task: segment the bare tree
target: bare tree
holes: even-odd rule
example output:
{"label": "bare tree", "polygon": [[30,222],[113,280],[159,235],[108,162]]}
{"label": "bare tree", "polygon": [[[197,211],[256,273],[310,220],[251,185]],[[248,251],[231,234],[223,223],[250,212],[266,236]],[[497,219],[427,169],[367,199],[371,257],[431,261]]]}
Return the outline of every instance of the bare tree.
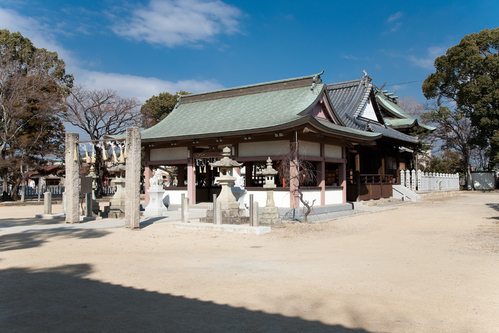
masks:
{"label": "bare tree", "polygon": [[425,105],[419,102],[418,101],[416,97],[404,95],[402,98],[398,99],[398,103],[401,108],[408,114],[413,117],[417,119],[420,119],[421,114],[425,112]]}
{"label": "bare tree", "polygon": [[[139,108],[141,104],[138,99],[121,97],[117,92],[111,89],[97,90],[85,90],[82,85],[75,85],[71,90],[65,101],[67,108],[60,116],[62,120],[68,122],[81,129],[89,135],[91,140],[97,140],[101,139],[106,135],[114,135],[124,133],[129,126],[138,126],[140,123]],[[102,149],[106,149],[106,145],[95,145],[95,172],[99,176],[97,194],[99,196],[103,194],[102,187],[102,182],[104,175],[104,162],[102,158]]]}
{"label": "bare tree", "polygon": [[69,96],[66,99],[67,110],[61,113],[61,119],[83,130],[90,136],[91,140],[96,140],[100,139],[105,135],[112,135],[124,133],[127,127],[140,125],[139,108],[141,104],[138,99],[121,97],[117,92],[111,89],[97,90],[85,90],[82,85],[77,85],[71,89]]}
{"label": "bare tree", "polygon": [[300,157],[299,152],[298,142],[292,142],[290,145],[290,150],[288,154],[284,155],[277,166],[277,169],[281,177],[289,184],[293,184],[296,189],[297,193],[289,193],[293,196],[297,194],[301,203],[305,206],[307,210],[304,215],[304,222],[308,222],[308,216],[311,212],[315,202],[315,198],[311,203],[303,198],[303,188],[309,186],[315,186],[317,179],[315,166],[310,162],[304,160]]}
{"label": "bare tree", "polygon": [[474,152],[477,148],[472,142],[474,135],[472,123],[464,114],[456,109],[452,110],[445,106],[437,104],[435,108],[431,108],[421,116],[424,121],[435,124],[437,128],[431,135],[439,144],[441,150],[455,150],[460,153],[462,170],[465,174],[466,186],[471,189],[471,183],[470,160],[473,156]]}

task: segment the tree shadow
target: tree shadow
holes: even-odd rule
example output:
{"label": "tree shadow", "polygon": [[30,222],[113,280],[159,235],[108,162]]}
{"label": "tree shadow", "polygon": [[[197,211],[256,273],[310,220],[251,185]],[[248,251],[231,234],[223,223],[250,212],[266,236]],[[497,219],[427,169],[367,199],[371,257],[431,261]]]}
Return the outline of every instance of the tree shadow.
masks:
{"label": "tree shadow", "polygon": [[325,332],[368,333],[365,329],[352,329],[339,325],[328,325],[318,321],[310,321],[295,317],[288,317],[278,314],[273,314],[188,298],[105,283],[84,278],[93,271],[89,264],[78,265],[66,265],[49,269],[35,270],[24,268],[15,268],[0,270],[0,286],[2,286],[2,302],[0,302],[0,326],[3,331],[15,332],[19,331],[28,332],[165,332]]}
{"label": "tree shadow", "polygon": [[34,218],[4,218],[0,219],[0,228],[8,227],[21,226],[44,225],[51,225],[60,224],[64,223],[64,219],[46,219],[36,218],[32,217]]}
{"label": "tree shadow", "polygon": [[109,232],[101,230],[87,229],[80,229],[76,230],[59,230],[37,231],[32,231],[13,233],[0,235],[0,252],[30,248],[32,248],[40,246],[47,241],[56,237],[62,237],[82,239],[87,238],[98,238],[107,235]]}
{"label": "tree shadow", "polygon": [[[499,212],[499,203],[488,203],[485,205]],[[499,220],[499,216],[494,216],[492,217],[488,218],[491,219]]]}

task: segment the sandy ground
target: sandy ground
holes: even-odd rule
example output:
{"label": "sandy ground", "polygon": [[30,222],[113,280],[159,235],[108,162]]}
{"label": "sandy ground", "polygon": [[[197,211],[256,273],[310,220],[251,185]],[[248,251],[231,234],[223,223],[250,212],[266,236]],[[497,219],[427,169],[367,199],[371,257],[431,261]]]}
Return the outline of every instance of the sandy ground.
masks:
{"label": "sandy ground", "polygon": [[[499,332],[499,193],[466,193],[462,196],[429,202],[398,205],[381,212],[353,216],[316,224],[289,224],[283,229],[274,229],[272,233],[260,236],[185,230],[170,228],[168,223],[154,223],[136,232],[120,228],[88,230],[0,233],[0,332],[358,332]],[[0,207],[0,227],[33,220],[25,219],[43,211],[41,207]]]}

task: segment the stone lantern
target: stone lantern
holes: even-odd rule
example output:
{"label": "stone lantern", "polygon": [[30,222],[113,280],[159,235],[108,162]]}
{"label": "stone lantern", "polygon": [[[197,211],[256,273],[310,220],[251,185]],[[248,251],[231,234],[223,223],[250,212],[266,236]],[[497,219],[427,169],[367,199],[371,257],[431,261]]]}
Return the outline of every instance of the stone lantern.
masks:
{"label": "stone lantern", "polygon": [[[239,205],[231,189],[237,178],[230,175],[233,168],[240,167],[243,165],[230,158],[231,150],[229,147],[225,147],[222,152],[223,159],[209,164],[213,167],[219,168],[220,172],[220,176],[214,179],[219,182],[222,188],[220,193],[217,199],[217,203],[220,203],[222,215],[222,223],[227,224],[238,224],[247,223],[249,219],[245,215],[245,209],[240,209]],[[202,218],[201,220],[207,222],[213,221],[213,213],[215,206],[213,210],[208,210],[206,218]]]}
{"label": "stone lantern", "polygon": [[267,189],[267,196],[266,205],[263,209],[263,212],[260,218],[260,225],[275,227],[285,227],[285,225],[282,221],[279,214],[278,209],[275,205],[273,195],[273,189],[276,188],[274,179],[278,172],[272,166],[272,161],[269,156],[267,163],[267,167],[261,172],[265,179],[265,183],[263,187]]}

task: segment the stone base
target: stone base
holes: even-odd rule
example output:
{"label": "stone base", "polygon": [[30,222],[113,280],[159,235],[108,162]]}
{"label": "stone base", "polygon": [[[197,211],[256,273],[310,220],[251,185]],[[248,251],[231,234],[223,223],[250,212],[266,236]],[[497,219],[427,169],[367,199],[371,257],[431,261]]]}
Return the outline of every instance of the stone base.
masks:
{"label": "stone base", "polygon": [[101,212],[100,216],[103,218],[109,218],[116,219],[120,219],[125,217],[125,214],[123,210],[117,208],[113,208],[110,206],[106,206],[103,212]]}
{"label": "stone base", "polygon": [[143,213],[143,216],[164,216],[168,210],[163,203],[163,195],[165,191],[159,185],[154,185],[147,191],[150,197],[150,201]]}
{"label": "stone base", "polygon": [[[232,209],[228,211],[226,210],[222,210],[222,224],[249,224],[249,217],[245,216],[246,210],[244,209]],[[214,223],[213,216],[213,210],[207,210],[205,218],[200,218],[200,222],[210,223]]]}
{"label": "stone base", "polygon": [[247,233],[252,234],[259,235],[271,232],[271,228],[263,226],[255,227],[246,226],[240,225],[217,225],[209,223],[205,223],[195,222],[190,223],[172,222],[169,227],[178,228],[195,230],[216,231],[222,232],[243,233]]}
{"label": "stone base", "polygon": [[275,207],[264,207],[261,215],[259,219],[259,225],[266,226],[274,227],[276,228],[285,227],[285,225],[282,221],[278,211],[277,207],[273,206]]}

